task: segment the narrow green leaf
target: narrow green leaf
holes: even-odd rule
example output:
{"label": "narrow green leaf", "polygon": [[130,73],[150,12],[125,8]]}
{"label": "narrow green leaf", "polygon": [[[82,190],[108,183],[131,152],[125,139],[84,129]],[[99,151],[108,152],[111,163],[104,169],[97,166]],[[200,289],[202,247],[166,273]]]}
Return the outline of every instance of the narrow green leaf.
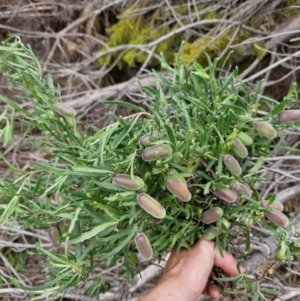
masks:
{"label": "narrow green leaf", "polygon": [[0,217],[0,224],[2,224],[2,225],[7,223],[9,219],[14,213],[17,210],[19,202],[19,196],[14,196],[6,206],[4,211]]}
{"label": "narrow green leaf", "polygon": [[70,241],[71,244],[75,244],[81,242],[82,242],[91,238],[95,236],[99,233],[103,231],[104,230],[109,227],[117,224],[119,222],[117,221],[110,221],[112,222],[107,222],[99,225],[88,231],[84,233],[78,237]]}
{"label": "narrow green leaf", "polygon": [[111,183],[105,182],[99,182],[98,181],[94,182],[96,185],[100,187],[108,190],[119,191],[129,191],[129,189],[124,188]]}
{"label": "narrow green leaf", "polygon": [[164,126],[167,132],[168,137],[170,141],[173,145],[175,148],[177,144],[176,143],[176,139],[174,133],[174,132],[171,127],[167,124],[164,125]]}
{"label": "narrow green leaf", "polygon": [[74,171],[67,171],[65,172],[66,174],[82,176],[107,176],[113,173],[114,172],[109,170],[93,167],[77,166],[73,166],[72,169]]}
{"label": "narrow green leaf", "polygon": [[246,247],[245,251],[248,252],[250,250],[251,238],[251,234],[248,228],[246,230]]}
{"label": "narrow green leaf", "polygon": [[135,118],[130,121],[130,125],[128,129],[124,129],[119,136],[115,139],[111,145],[112,150],[113,149],[117,148],[117,147],[125,138],[132,130],[134,126],[138,120],[140,116],[141,115],[137,115]]}
{"label": "narrow green leaf", "polygon": [[51,287],[66,277],[69,277],[70,275],[70,271],[66,272],[52,280],[46,282],[42,285],[34,287],[31,287],[25,286],[18,282],[18,280],[14,278],[13,277],[12,282],[15,286],[27,291],[33,291],[44,290]]}
{"label": "narrow green leaf", "polygon": [[123,240],[123,241],[119,243],[117,247],[112,250],[113,251],[106,253],[103,257],[102,255],[101,260],[103,260],[107,259],[120,252],[127,244],[133,237],[136,231],[133,228],[131,232],[127,237],[127,238]]}
{"label": "narrow green leaf", "polygon": [[26,116],[30,116],[31,114],[30,115],[29,111],[25,110],[17,104],[6,97],[1,95],[0,96],[0,100],[1,100],[8,105],[17,111],[21,113]]}
{"label": "narrow green leaf", "polygon": [[224,282],[229,282],[237,280],[242,278],[244,276],[240,275],[236,275],[238,276],[227,277],[221,278],[215,278],[213,279],[219,281]]}
{"label": "narrow green leaf", "polygon": [[103,104],[112,105],[122,106],[125,107],[130,108],[139,112],[143,112],[147,113],[146,112],[142,107],[126,102],[114,100],[107,100],[102,102]]}

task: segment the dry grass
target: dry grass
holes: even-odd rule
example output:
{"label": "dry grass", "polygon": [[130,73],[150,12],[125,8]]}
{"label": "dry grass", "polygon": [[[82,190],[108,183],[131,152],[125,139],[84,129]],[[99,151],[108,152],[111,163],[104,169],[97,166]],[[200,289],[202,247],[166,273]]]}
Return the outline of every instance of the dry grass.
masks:
{"label": "dry grass", "polygon": [[[206,37],[218,38],[231,32],[232,36],[225,49],[219,51],[220,58],[224,57],[229,50],[239,50],[232,66],[228,66],[228,70],[236,64],[243,66],[248,63],[239,77],[255,88],[259,79],[263,79],[262,92],[279,100],[284,96],[293,81],[300,82],[299,68],[300,1],[295,1],[292,7],[287,4],[293,1],[273,0],[252,0],[242,1],[234,0],[206,1],[197,0],[181,1],[147,1],[143,10],[137,5],[144,1],[97,0],[64,0],[60,1],[34,0],[2,0],[0,4],[0,41],[13,34],[19,35],[24,44],[30,44],[34,52],[38,57],[45,73],[50,72],[53,76],[54,80],[61,88],[62,97],[64,101],[75,108],[82,119],[82,127],[86,122],[91,126],[101,127],[111,123],[110,110],[122,115],[129,115],[129,111],[104,106],[101,101],[105,99],[124,99],[137,102],[144,99],[135,81],[137,77],[147,84],[154,86],[154,81],[149,72],[148,66],[158,43],[177,33],[184,33],[187,38],[193,36],[194,40]],[[12,229],[0,226],[0,271],[2,282],[0,289],[0,300],[29,300],[29,294],[12,287],[10,281],[13,276],[26,285],[37,285],[43,283],[45,275],[41,259],[26,255],[26,251],[34,250],[35,242],[39,242],[42,246],[52,248],[51,241],[43,231],[34,229],[25,231],[17,222]],[[117,21],[125,7],[136,15],[151,13],[155,9],[170,9],[169,23],[178,24],[177,29],[154,41],[145,45],[122,45],[111,48],[107,47],[106,29]],[[266,165],[261,174],[269,179],[259,185],[263,196],[272,193],[279,193],[279,199],[286,204],[286,212],[299,214],[299,187],[300,171],[298,155],[282,150],[276,150],[272,157],[266,159]],[[104,274],[113,284],[111,290],[101,296],[101,300],[136,300],[146,290],[153,286],[161,270],[158,266],[141,267],[145,276],[141,282],[137,279],[129,285],[121,278],[117,276],[118,264],[109,270],[95,270],[95,274]],[[300,287],[299,265],[296,259],[292,266],[293,270],[288,270],[285,263],[270,264],[266,271],[265,280],[279,287],[286,294],[279,300],[298,300],[296,296],[291,296],[292,287]],[[15,137],[14,145],[6,148],[1,147],[1,151],[15,165],[24,169],[31,160],[42,161],[46,159],[42,154],[30,147],[30,142]],[[125,52],[133,48],[137,48],[148,55],[146,62],[133,68],[126,68],[121,71],[117,68],[119,57],[110,65],[99,66],[98,57],[121,50]],[[299,132],[286,131],[283,138],[288,145],[299,149]],[[83,290],[70,290],[64,300],[95,300],[82,295]],[[0,86],[1,94],[14,98],[5,79],[0,76]],[[234,38],[243,29],[254,35],[238,44],[234,43]],[[254,47],[259,48],[264,41],[265,55],[253,57],[249,49]],[[217,11],[222,17],[211,22],[203,21],[202,16]],[[186,16],[182,18],[171,8],[181,6],[183,2],[188,8]],[[196,14],[191,12],[197,3],[208,3],[207,7]],[[288,19],[284,14],[289,9],[296,10],[296,15]],[[6,176],[10,173],[1,162],[1,176]],[[31,105],[21,98],[21,105],[29,109]],[[299,288],[292,293],[300,295]]]}

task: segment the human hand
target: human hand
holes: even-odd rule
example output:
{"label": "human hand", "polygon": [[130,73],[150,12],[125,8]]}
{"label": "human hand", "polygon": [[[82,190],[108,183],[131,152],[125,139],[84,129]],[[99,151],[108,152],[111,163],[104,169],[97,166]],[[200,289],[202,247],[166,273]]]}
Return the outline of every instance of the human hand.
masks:
{"label": "human hand", "polygon": [[177,253],[175,249],[172,250],[171,255],[167,263],[163,274],[157,285],[147,294],[139,300],[142,301],[195,301],[202,293],[210,295],[213,298],[219,298],[219,293],[218,288],[214,285],[208,282],[209,277],[213,266],[219,267],[231,276],[238,276],[237,263],[232,255],[224,251],[222,257],[218,250],[214,246],[213,242],[204,240],[200,240],[189,250],[185,249],[181,250]]}

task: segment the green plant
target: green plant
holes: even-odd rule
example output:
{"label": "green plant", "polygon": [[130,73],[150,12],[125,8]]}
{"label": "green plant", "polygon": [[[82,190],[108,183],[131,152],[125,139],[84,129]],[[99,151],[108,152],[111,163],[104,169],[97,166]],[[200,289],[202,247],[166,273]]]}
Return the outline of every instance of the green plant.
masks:
{"label": "green plant", "polygon": [[[47,155],[47,163],[31,162],[29,170],[19,170],[8,163],[13,170],[21,175],[15,179],[2,179],[0,185],[2,199],[0,223],[12,222],[16,219],[26,227],[49,229],[54,244],[65,243],[64,253],[60,249],[46,250],[37,245],[37,252],[47,259],[47,282],[38,288],[26,288],[14,281],[19,286],[29,290],[46,290],[41,298],[72,286],[77,287],[90,280],[90,275],[96,266],[111,266],[121,259],[123,263],[120,273],[129,279],[138,271],[137,247],[143,258],[150,258],[152,254],[159,258],[173,247],[190,248],[201,237],[213,239],[219,250],[231,250],[231,242],[237,235],[246,238],[245,254],[250,250],[251,224],[261,220],[262,225],[282,240],[289,240],[286,233],[287,217],[271,206],[275,196],[270,196],[267,203],[261,204],[260,196],[254,185],[260,178],[257,172],[263,165],[263,160],[276,145],[275,136],[280,138],[281,130],[294,125],[281,123],[277,116],[298,99],[295,84],[280,104],[259,94],[259,86],[255,92],[237,78],[237,70],[227,76],[216,59],[212,62],[207,56],[209,68],[207,72],[195,61],[191,66],[183,65],[179,51],[176,68],[171,68],[162,57],[162,67],[169,71],[166,76],[153,72],[156,79],[157,88],[142,86],[147,99],[140,107],[121,101],[108,101],[104,103],[130,107],[138,112],[128,117],[115,116],[115,123],[91,133],[77,131],[74,110],[58,105],[60,97],[49,76],[43,77],[40,66],[29,46],[24,46],[18,38],[11,37],[0,45],[0,70],[32,104],[32,110],[26,110],[16,102],[1,96],[0,97],[13,111],[23,114],[16,122],[25,137],[31,138],[36,147]],[[87,293],[93,295],[108,287],[106,280],[93,279]],[[258,95],[265,107],[270,109],[262,116],[259,111]],[[3,133],[12,133],[12,123],[5,123]],[[35,139],[32,133],[37,129],[42,133],[44,138]],[[260,297],[261,292],[252,282],[247,291],[255,290]],[[262,219],[266,214],[270,220]]]}

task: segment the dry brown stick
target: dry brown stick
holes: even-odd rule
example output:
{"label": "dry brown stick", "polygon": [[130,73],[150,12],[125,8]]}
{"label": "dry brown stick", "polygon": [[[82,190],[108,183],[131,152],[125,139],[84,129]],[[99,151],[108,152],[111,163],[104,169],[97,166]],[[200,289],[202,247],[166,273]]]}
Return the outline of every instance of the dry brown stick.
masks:
{"label": "dry brown stick", "polygon": [[[67,102],[67,104],[74,108],[78,108],[89,103],[92,103],[96,101],[100,102],[104,100],[115,99],[122,93],[126,92],[129,93],[136,93],[141,91],[141,88],[136,80],[137,79],[133,79],[119,84],[114,85],[109,87],[96,90],[86,95]],[[139,81],[143,84],[147,86],[154,87],[155,85],[155,80],[152,75],[144,78]]]}
{"label": "dry brown stick", "polygon": [[51,49],[44,64],[44,67],[43,72],[46,72],[47,68],[48,65],[54,54],[56,48],[57,48],[59,41],[59,39],[63,37],[66,33],[78,26],[90,18],[91,18],[91,14],[92,15],[98,14],[111,6],[115,5],[115,3],[113,2],[106,5],[105,5],[100,9],[89,14],[86,14],[75,20],[71,23],[67,25],[67,26],[57,33],[55,41],[53,44]]}
{"label": "dry brown stick", "polygon": [[276,195],[276,201],[278,201],[284,204],[285,203],[299,196],[300,192],[300,187],[295,185],[296,186],[290,187],[288,187],[288,188],[281,191]]}
{"label": "dry brown stick", "polygon": [[296,35],[300,33],[300,17],[296,17],[298,18],[291,19],[280,25],[270,34],[272,36],[271,40],[267,43],[268,49],[272,48],[284,42],[289,40]]}

